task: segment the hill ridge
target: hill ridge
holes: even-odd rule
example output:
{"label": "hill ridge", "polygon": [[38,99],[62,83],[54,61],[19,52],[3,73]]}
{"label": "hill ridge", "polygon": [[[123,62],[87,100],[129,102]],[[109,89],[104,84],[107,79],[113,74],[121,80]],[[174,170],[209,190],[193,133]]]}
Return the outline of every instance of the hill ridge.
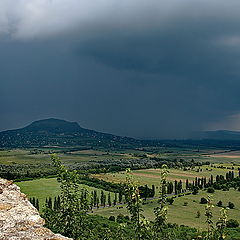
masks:
{"label": "hill ridge", "polygon": [[56,146],[64,147],[75,146],[97,147],[95,146],[110,147],[115,147],[131,145],[141,142],[133,138],[117,136],[112,134],[99,132],[81,127],[77,122],[72,122],[60,119],[53,118],[44,119],[35,121],[25,127],[17,129],[0,132],[0,148],[8,147],[10,148],[33,147]]}

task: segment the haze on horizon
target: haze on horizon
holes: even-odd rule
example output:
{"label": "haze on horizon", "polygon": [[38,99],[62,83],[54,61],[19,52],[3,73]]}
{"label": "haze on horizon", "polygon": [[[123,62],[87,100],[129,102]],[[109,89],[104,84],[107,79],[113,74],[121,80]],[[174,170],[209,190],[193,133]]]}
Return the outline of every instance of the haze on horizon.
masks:
{"label": "haze on horizon", "polygon": [[191,136],[192,132],[213,129],[240,130],[240,100],[239,96],[240,82],[240,27],[240,2],[236,0],[229,2],[221,0],[206,1],[176,0],[167,1],[159,0],[135,0],[118,2],[111,0],[95,0],[88,2],[81,0],[1,0],[0,5],[0,130],[23,127],[36,120],[53,117],[78,122],[82,127],[114,134],[142,138],[185,138]]}

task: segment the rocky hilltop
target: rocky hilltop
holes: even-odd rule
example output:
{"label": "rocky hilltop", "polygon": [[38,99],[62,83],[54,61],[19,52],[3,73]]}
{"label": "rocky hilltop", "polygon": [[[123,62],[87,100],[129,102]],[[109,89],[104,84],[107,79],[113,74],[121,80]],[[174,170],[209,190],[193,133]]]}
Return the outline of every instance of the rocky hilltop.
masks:
{"label": "rocky hilltop", "polygon": [[44,219],[41,218],[38,212],[27,199],[26,195],[20,192],[20,188],[11,182],[0,178],[0,240],[71,240],[58,234],[55,234],[48,229],[43,227],[44,223]]}

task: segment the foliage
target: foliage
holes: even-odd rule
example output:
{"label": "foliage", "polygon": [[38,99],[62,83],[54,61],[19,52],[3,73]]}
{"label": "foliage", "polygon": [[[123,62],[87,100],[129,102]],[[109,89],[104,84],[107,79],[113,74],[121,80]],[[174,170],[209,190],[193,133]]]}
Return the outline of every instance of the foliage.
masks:
{"label": "foliage", "polygon": [[88,192],[82,188],[78,193],[79,188],[76,180],[77,178],[76,172],[70,172],[66,170],[60,162],[59,158],[53,154],[52,159],[54,165],[57,169],[58,176],[58,180],[60,183],[61,189],[61,193],[59,207],[53,210],[49,204],[45,206],[44,213],[44,217],[46,220],[47,226],[55,231],[67,236],[73,237],[75,239],[79,239],[87,234],[88,228],[88,224],[86,220],[86,214],[90,207],[90,200]]}
{"label": "foliage", "polygon": [[217,205],[218,207],[222,207],[223,204],[221,200],[219,201],[218,201]]}
{"label": "foliage", "polygon": [[227,218],[227,208],[222,208],[220,214],[221,212],[221,215],[217,223],[216,222],[216,227],[217,227],[215,235],[217,238],[217,239],[221,240],[225,239],[226,235]]}
{"label": "foliage", "polygon": [[156,215],[155,222],[155,231],[158,236],[159,232],[163,232],[164,231],[162,230],[167,228],[167,215],[168,207],[166,206],[167,200],[167,180],[166,182],[167,175],[169,172],[167,168],[167,165],[163,165],[161,170],[161,174],[159,192],[159,202],[158,200],[159,206],[154,209],[155,217]]}
{"label": "foliage", "polygon": [[207,190],[208,193],[214,193],[215,191],[213,187],[209,187]]}
{"label": "foliage", "polygon": [[227,227],[230,228],[235,228],[239,227],[239,222],[237,220],[233,219],[229,219],[226,224]]}
{"label": "foliage", "polygon": [[228,204],[228,208],[233,209],[235,207],[234,203],[230,202]]}
{"label": "foliage", "polygon": [[207,199],[207,204],[205,208],[205,215],[207,219],[206,218],[207,227],[208,225],[207,234],[208,239],[211,239],[213,236],[214,229],[213,220],[212,221],[213,216],[212,209],[214,206],[212,203],[212,199],[209,195]]}
{"label": "foliage", "polygon": [[200,218],[201,214],[199,210],[198,209],[196,216],[196,218]]}
{"label": "foliage", "polygon": [[206,198],[202,197],[200,201],[200,204],[207,204],[208,202],[208,200]]}
{"label": "foliage", "polygon": [[133,181],[133,179],[131,175],[131,170],[127,168],[126,173],[126,178],[125,193],[125,197],[127,204],[127,208],[131,216],[131,222],[132,222],[135,233],[136,239],[140,240],[147,236],[146,235],[147,231],[146,230],[148,227],[148,223],[145,219],[145,217],[140,213],[144,210],[142,210],[142,200],[140,196],[140,194],[139,187],[137,183]]}

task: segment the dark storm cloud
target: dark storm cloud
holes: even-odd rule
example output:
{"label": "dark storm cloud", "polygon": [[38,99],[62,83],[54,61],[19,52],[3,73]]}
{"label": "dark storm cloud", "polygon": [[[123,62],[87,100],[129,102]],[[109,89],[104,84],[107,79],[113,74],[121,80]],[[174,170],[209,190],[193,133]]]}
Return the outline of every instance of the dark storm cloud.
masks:
{"label": "dark storm cloud", "polygon": [[[236,1],[229,3],[222,1],[181,1],[154,1],[146,3],[142,1],[123,1],[120,5],[111,4],[111,1],[105,1],[101,8],[96,8],[101,1],[96,1],[97,6],[93,7],[81,1],[70,0],[67,6],[61,1],[49,5],[49,1],[30,1],[25,5],[19,0],[20,10],[11,11],[12,7],[5,1],[1,2],[6,10],[2,16],[0,11],[0,23],[2,35],[0,42],[0,85],[1,129],[19,127],[36,119],[48,117],[58,117],[79,122],[85,127],[117,134],[140,137],[189,137],[192,131],[200,130],[212,125],[240,112],[240,101],[238,94],[240,87],[239,75],[240,35],[238,10],[240,3]],[[62,11],[66,8],[74,12]]]}

